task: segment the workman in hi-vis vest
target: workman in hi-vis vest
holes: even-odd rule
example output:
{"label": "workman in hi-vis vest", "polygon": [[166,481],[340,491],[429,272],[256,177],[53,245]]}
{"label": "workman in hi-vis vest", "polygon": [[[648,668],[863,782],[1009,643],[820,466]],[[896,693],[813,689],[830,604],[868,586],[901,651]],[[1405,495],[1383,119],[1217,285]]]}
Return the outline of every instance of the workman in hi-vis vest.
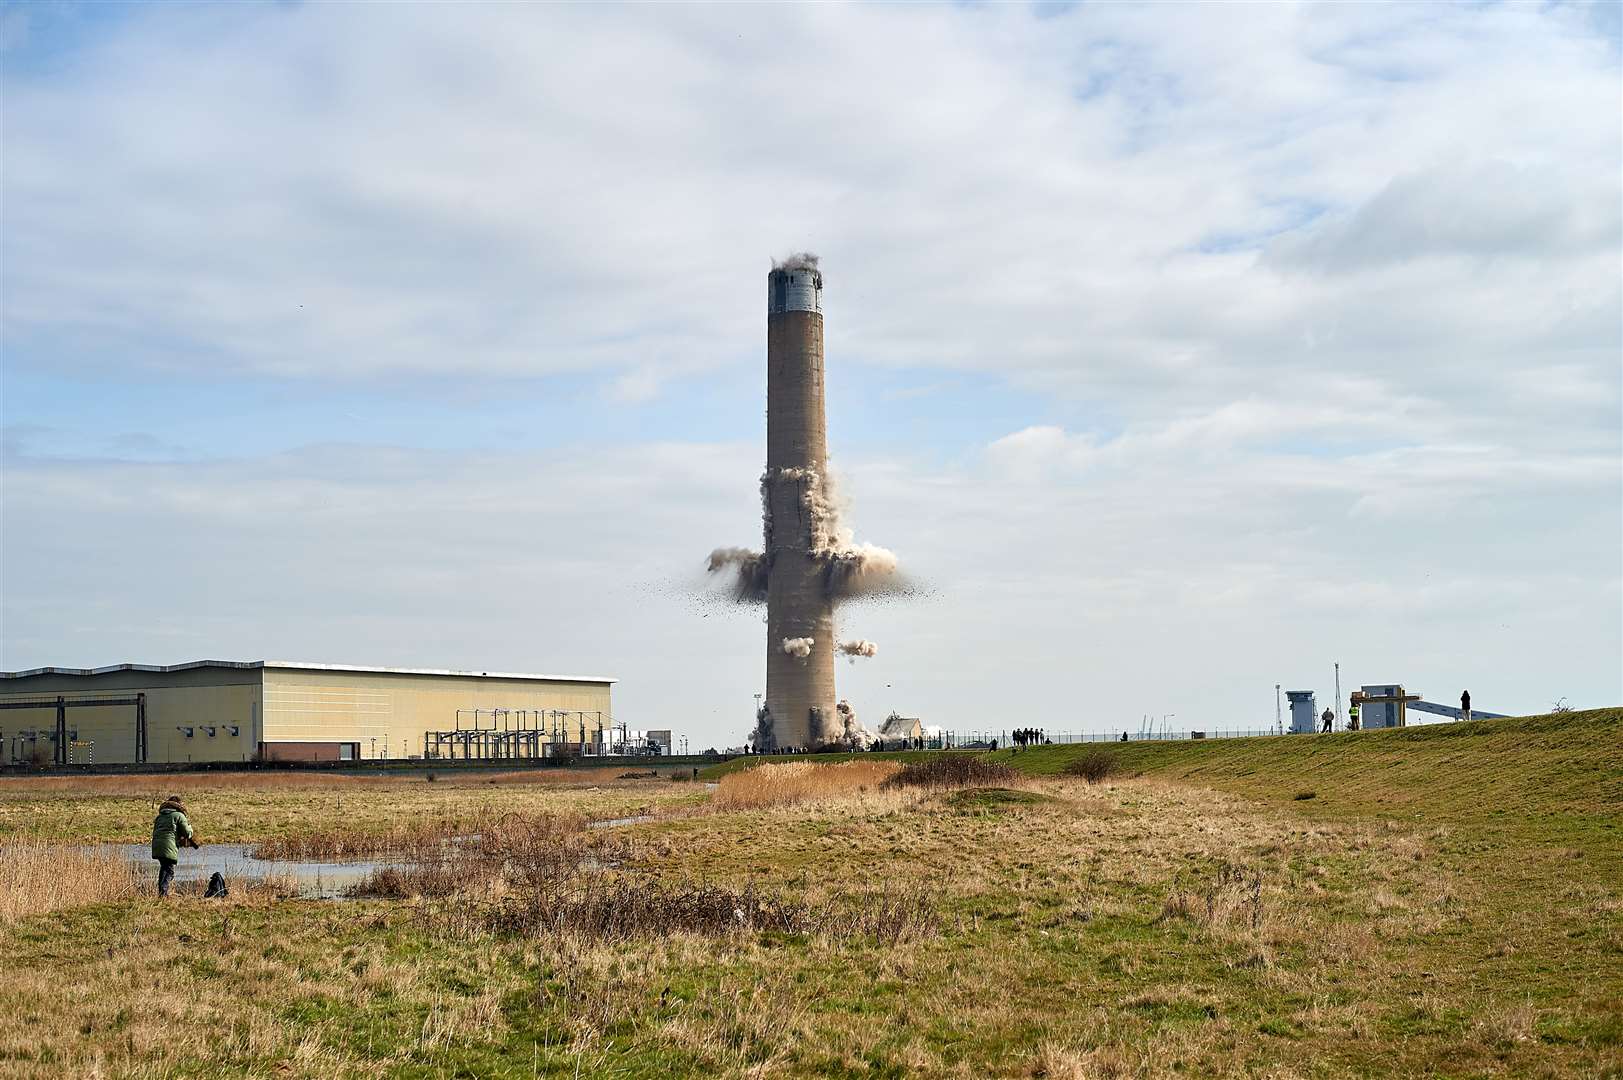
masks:
{"label": "workman in hi-vis vest", "polygon": [[1360,706],[1358,702],[1354,701],[1350,703],[1348,713],[1348,730],[1360,730]]}

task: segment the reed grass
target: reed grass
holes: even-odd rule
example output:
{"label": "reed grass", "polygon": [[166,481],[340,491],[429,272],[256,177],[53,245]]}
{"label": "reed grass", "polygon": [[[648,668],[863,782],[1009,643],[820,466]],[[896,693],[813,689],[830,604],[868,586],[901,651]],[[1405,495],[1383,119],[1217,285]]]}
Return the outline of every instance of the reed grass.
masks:
{"label": "reed grass", "polygon": [[26,917],[78,906],[133,898],[140,890],[140,878],[134,866],[119,853],[69,848],[26,839],[0,840],[0,923],[9,923]]}
{"label": "reed grass", "polygon": [[783,764],[765,764],[723,776],[712,796],[711,805],[720,810],[754,809],[797,805],[842,798],[878,789],[902,768],[898,763],[890,761],[870,761],[858,759],[833,764],[798,762]]}
{"label": "reed grass", "polygon": [[514,833],[529,835],[539,830],[562,833],[579,832],[586,824],[580,815],[483,812],[477,811],[463,814],[446,814],[385,829],[325,828],[270,837],[256,843],[251,850],[252,857],[269,861],[346,862],[386,857],[417,860],[435,859],[449,846],[473,846],[483,837],[487,848],[493,837],[503,837],[509,844]]}

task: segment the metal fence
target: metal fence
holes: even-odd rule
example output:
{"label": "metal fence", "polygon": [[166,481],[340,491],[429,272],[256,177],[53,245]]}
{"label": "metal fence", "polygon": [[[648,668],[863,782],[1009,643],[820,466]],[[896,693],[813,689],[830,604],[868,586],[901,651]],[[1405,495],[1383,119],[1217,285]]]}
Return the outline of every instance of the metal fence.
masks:
{"label": "metal fence", "polygon": [[[1276,728],[1252,729],[1201,729],[1172,731],[1143,729],[1112,732],[1069,732],[1027,728],[1020,730],[1036,732],[1031,745],[1059,745],[1085,743],[1113,743],[1140,741],[1164,741],[1271,736],[1283,734]],[[1013,737],[1016,729],[994,731],[948,731],[938,738],[924,740],[927,748],[983,748],[995,743],[1000,750],[1018,745]]]}

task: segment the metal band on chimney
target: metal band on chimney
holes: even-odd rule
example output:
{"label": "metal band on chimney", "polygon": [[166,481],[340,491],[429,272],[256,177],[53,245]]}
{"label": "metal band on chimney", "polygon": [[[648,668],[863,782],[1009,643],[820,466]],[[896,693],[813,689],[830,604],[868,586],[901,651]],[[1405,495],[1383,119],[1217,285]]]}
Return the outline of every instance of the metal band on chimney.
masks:
{"label": "metal band on chimney", "polygon": [[809,269],[778,269],[769,273],[769,287],[768,308],[769,314],[782,314],[793,311],[821,312],[822,281],[820,271]]}

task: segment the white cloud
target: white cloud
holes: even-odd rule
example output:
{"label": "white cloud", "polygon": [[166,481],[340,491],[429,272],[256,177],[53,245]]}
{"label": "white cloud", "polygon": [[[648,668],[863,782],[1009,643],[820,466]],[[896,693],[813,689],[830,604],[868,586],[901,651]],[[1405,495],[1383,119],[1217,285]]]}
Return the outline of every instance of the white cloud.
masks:
{"label": "white cloud", "polygon": [[[465,14],[321,5],[230,14],[153,11],[59,79],[11,78],[7,87],[7,337],[71,363],[265,371],[328,379],[378,373],[622,370],[642,395],[657,377],[712,367],[748,350],[758,333],[760,274],[770,253],[814,243],[828,255],[833,346],[889,362],[978,368],[1068,385],[1133,411],[1140,386],[1207,404],[1214,378],[1254,392],[1276,372],[1358,361],[1390,378],[1445,340],[1453,351],[1491,349],[1515,325],[1518,349],[1547,349],[1553,296],[1604,345],[1616,341],[1617,297],[1595,273],[1617,244],[1616,64],[1605,44],[1561,12],[1270,7],[1232,14],[1092,6],[1044,21],[1021,9],[615,10],[522,7]],[[1416,266],[1403,281],[1298,281],[1290,266],[1372,267],[1426,252],[1472,254],[1473,266]],[[1448,367],[1411,378],[1444,393],[1471,385]],[[1514,262],[1539,258],[1535,283]]]}
{"label": "white cloud", "polygon": [[1562,167],[1526,168],[1495,158],[1470,168],[1444,166],[1423,174],[1398,176],[1353,213],[1295,240],[1276,245],[1274,252],[1285,265],[1302,265],[1329,272],[1375,268],[1419,258],[1461,256],[1481,261],[1503,258],[1538,259],[1566,255],[1613,255],[1623,231],[1614,182],[1603,173],[1575,176]]}

